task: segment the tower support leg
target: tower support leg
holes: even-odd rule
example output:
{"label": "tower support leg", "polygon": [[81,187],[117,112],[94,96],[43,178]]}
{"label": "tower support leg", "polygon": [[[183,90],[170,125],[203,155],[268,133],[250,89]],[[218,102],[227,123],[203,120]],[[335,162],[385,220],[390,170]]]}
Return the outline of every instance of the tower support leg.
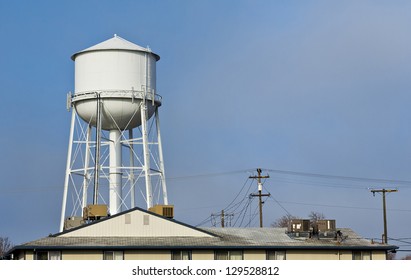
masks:
{"label": "tower support leg", "polygon": [[131,204],[131,208],[134,208],[135,206],[135,178],[134,171],[134,146],[133,142],[134,140],[133,131],[131,128],[129,131],[129,139],[130,159],[130,184]]}
{"label": "tower support leg", "polygon": [[83,196],[82,201],[82,208],[86,207],[87,205],[87,197],[88,185],[90,180],[90,176],[88,168],[89,168],[90,158],[90,152],[91,154],[90,147],[91,135],[92,127],[89,125],[87,129],[86,144],[85,152],[84,169],[84,174],[82,192]]}
{"label": "tower support leg", "polygon": [[159,164],[161,175],[161,179],[163,198],[163,203],[168,206],[168,201],[166,184],[165,173],[163,156],[162,145],[160,127],[160,123],[158,111],[158,107],[156,107],[155,114],[156,125],[157,133],[158,150],[159,156]]}
{"label": "tower support leg", "polygon": [[62,232],[64,228],[65,213],[66,211],[67,198],[68,188],[71,171],[71,160],[73,144],[73,140],[75,121],[76,113],[74,108],[73,107],[72,112],[70,130],[69,138],[68,153],[66,165],[65,181],[64,183],[63,196],[62,207],[60,225],[60,232]]}
{"label": "tower support leg", "polygon": [[142,132],[143,148],[144,160],[144,164],[143,168],[145,175],[146,191],[147,209],[151,208],[153,206],[152,187],[151,183],[150,166],[150,153],[148,141],[147,122],[147,107],[146,102],[144,99],[141,103],[141,118],[142,126],[141,124]]}
{"label": "tower support leg", "polygon": [[109,130],[109,138],[110,142],[109,146],[110,151],[109,164],[109,176],[110,180],[109,187],[109,210],[111,215],[117,214],[122,211],[122,187],[121,176],[122,178],[121,169],[122,158],[121,149],[121,144],[120,140],[121,136],[121,132],[118,130]]}

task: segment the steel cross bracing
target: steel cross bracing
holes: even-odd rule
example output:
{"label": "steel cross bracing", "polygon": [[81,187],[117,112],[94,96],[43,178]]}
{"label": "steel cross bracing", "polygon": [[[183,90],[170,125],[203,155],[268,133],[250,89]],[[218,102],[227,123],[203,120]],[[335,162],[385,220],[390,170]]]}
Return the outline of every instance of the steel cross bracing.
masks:
{"label": "steel cross bracing", "polygon": [[[144,207],[148,202],[146,181],[148,177],[151,182],[152,192],[150,205],[157,204],[168,204],[163,161],[159,123],[158,108],[156,108],[154,115],[147,123],[147,140],[143,138],[141,127],[129,130],[122,130],[118,128],[118,140],[121,146],[122,162],[117,166],[110,166],[109,161],[110,140],[107,135],[108,131],[101,130],[101,149],[100,154],[98,202],[102,204],[108,204],[110,181],[110,168],[119,170],[121,174],[121,191],[117,195],[120,201],[118,212],[137,206]],[[73,216],[82,216],[82,209],[91,203],[96,161],[95,154],[96,145],[95,132],[96,128],[85,122],[77,114],[72,106],[72,116],[66,173],[64,188],[60,230],[62,232],[65,218]],[[144,144],[148,147],[147,154],[144,158],[143,149]],[[66,201],[70,198],[72,202],[69,207]],[[149,158],[148,169],[145,164]],[[138,133],[142,137],[134,137]]]}

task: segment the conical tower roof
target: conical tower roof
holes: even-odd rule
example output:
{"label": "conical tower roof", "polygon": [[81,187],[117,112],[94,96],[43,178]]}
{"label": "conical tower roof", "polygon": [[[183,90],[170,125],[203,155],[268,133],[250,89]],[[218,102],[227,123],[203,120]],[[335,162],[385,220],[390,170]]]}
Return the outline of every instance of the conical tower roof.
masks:
{"label": "conical tower roof", "polygon": [[86,49],[80,51],[72,55],[71,58],[74,61],[77,55],[87,52],[99,51],[106,50],[127,50],[132,51],[145,52],[153,54],[156,58],[157,62],[160,58],[160,56],[152,52],[149,48],[145,48],[126,40],[115,34],[114,33],[114,37]]}

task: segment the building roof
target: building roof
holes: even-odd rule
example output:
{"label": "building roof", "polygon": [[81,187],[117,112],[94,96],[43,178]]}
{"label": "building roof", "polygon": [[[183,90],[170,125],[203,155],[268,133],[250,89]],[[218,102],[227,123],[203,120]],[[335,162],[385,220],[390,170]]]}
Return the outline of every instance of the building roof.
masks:
{"label": "building roof", "polygon": [[[30,242],[14,247],[10,253],[17,250],[61,250],[68,249],[72,250],[113,249],[183,249],[279,249],[310,249],[333,250],[337,249],[358,250],[384,250],[388,251],[397,249],[398,247],[386,244],[374,243],[361,237],[349,228],[341,228],[342,238],[338,241],[335,237],[320,238],[294,237],[286,233],[286,228],[198,228],[173,220],[168,219],[158,215],[136,207],[132,209],[96,222]],[[131,219],[137,224],[138,228],[133,228],[134,234],[127,233],[120,236],[116,228],[120,227],[125,215],[132,215]],[[155,231],[148,234],[144,231],[138,230],[145,227],[137,221],[144,215],[151,215]],[[175,231],[182,232],[182,234],[176,234]],[[130,227],[128,223],[124,228]]]}
{"label": "building roof", "polygon": [[287,235],[284,228],[208,228],[204,230],[217,235],[213,237],[121,237],[117,236],[107,237],[75,237],[51,236],[23,244],[14,248],[17,249],[70,249],[74,250],[81,249],[155,249],[168,249],[179,248],[202,249],[306,249],[315,249],[330,250],[339,249],[362,250],[395,250],[395,246],[376,243],[373,244],[368,240],[358,237],[351,229],[340,229],[345,237],[341,243],[332,238],[293,238]]}

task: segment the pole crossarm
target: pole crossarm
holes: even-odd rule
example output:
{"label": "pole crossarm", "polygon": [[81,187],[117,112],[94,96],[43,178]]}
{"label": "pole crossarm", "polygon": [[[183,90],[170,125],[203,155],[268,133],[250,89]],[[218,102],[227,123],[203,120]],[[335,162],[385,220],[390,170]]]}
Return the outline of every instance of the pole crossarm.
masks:
{"label": "pole crossarm", "polygon": [[399,191],[396,189],[372,189],[371,191],[375,196],[375,193],[384,193],[382,194],[386,193],[397,192]]}
{"label": "pole crossarm", "polygon": [[251,197],[258,197],[256,196],[261,197],[259,196],[264,197],[268,197],[272,195],[269,193],[267,194],[250,194]]}
{"label": "pole crossarm", "polygon": [[261,169],[257,169],[257,171],[258,175],[256,176],[249,176],[250,179],[257,179],[259,183],[261,183],[261,179],[266,179],[271,177],[269,175],[261,176],[262,171]]}

